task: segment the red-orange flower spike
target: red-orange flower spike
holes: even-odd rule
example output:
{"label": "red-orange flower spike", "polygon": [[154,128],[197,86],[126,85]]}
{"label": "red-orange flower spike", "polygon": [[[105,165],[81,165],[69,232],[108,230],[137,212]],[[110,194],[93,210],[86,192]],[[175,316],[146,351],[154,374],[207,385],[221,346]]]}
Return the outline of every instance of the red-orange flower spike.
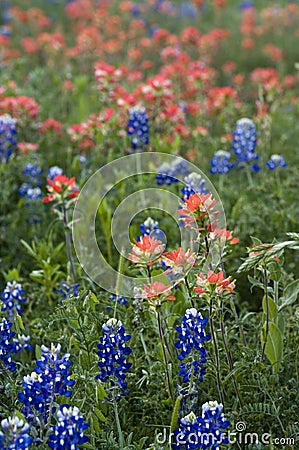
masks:
{"label": "red-orange flower spike", "polygon": [[198,295],[202,295],[203,293],[208,292],[212,294],[214,293],[221,294],[226,291],[232,293],[234,292],[235,282],[231,281],[231,277],[225,278],[223,271],[216,273],[210,270],[206,276],[202,273],[199,274],[196,284],[199,286],[194,289]]}
{"label": "red-orange flower spike", "polygon": [[171,289],[172,289],[170,285],[166,286],[165,284],[161,282],[155,281],[156,282],[152,282],[149,286],[145,285],[141,293],[142,298],[146,299],[151,302],[154,306],[158,306],[162,301],[168,300],[172,301],[176,299],[172,294]]}
{"label": "red-orange flower spike", "polygon": [[206,216],[208,216],[210,210],[211,212],[210,214],[214,216],[217,212],[212,210],[216,204],[216,200],[212,198],[212,194],[208,193],[209,194],[195,194],[191,195],[188,199],[184,199],[181,210],[180,208],[177,212],[182,218],[180,219],[185,222],[186,226],[189,226],[196,221]]}
{"label": "red-orange flower spike", "polygon": [[165,248],[165,245],[161,243],[161,241],[155,239],[148,235],[143,235],[139,241],[135,241],[131,252],[129,256],[129,260],[135,264],[148,265],[152,264],[153,260],[157,258],[161,254]]}
{"label": "red-orange flower spike", "polygon": [[53,180],[47,179],[48,184],[47,188],[49,195],[43,199],[43,202],[46,203],[54,201],[61,201],[66,198],[73,198],[78,195],[80,191],[77,187],[75,180],[75,177],[69,178],[64,175],[58,175],[53,178]]}

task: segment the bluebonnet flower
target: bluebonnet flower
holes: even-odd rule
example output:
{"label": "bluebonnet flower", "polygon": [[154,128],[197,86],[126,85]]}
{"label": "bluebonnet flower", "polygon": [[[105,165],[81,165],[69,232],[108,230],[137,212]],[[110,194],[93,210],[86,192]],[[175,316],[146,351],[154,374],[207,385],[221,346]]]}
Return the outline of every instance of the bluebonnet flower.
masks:
{"label": "bluebonnet flower", "polygon": [[8,163],[11,155],[12,154],[17,143],[16,138],[17,133],[16,126],[17,120],[13,118],[8,114],[3,114],[5,115],[0,115],[0,163],[3,162]]}
{"label": "bluebonnet flower", "polygon": [[79,446],[90,440],[88,436],[84,436],[84,431],[89,427],[89,423],[84,423],[84,418],[80,414],[78,407],[71,407],[66,404],[61,406],[57,414],[57,424],[51,428],[51,432],[49,436],[48,445],[51,449],[58,450],[79,450]]}
{"label": "bluebonnet flower", "polygon": [[274,170],[279,167],[285,168],[287,165],[284,159],[281,155],[275,154],[270,157],[270,158],[265,164],[271,171]]}
{"label": "bluebonnet flower", "polygon": [[204,342],[210,339],[210,336],[206,335],[204,329],[208,320],[207,318],[203,318],[200,312],[199,312],[194,308],[186,309],[186,312],[182,319],[182,325],[175,327],[179,334],[179,341],[174,344],[180,351],[178,358],[181,362],[179,365],[179,370],[178,375],[183,377],[183,382],[187,382],[192,379],[193,374],[197,375],[201,382],[206,371],[204,366],[206,359],[207,352],[204,346]]}
{"label": "bluebonnet flower", "polygon": [[61,295],[61,299],[65,299],[79,296],[79,291],[80,283],[78,283],[70,284],[65,281],[61,282],[61,288],[57,289],[57,292]]}
{"label": "bluebonnet flower", "polygon": [[149,119],[146,112],[145,108],[137,106],[129,109],[129,119],[127,125],[127,135],[131,137],[131,149],[134,151],[139,150],[143,150],[149,143],[149,124],[148,126]]}
{"label": "bluebonnet flower", "polygon": [[218,403],[217,401],[211,401],[202,405],[202,412],[201,416],[196,416],[193,411],[186,416],[180,419],[180,425],[179,430],[174,430],[174,442],[172,445],[172,449],[183,449],[187,450],[196,449],[210,449],[215,450],[219,449],[219,444],[228,444],[228,439],[225,435],[225,430],[231,423],[225,419],[223,412],[223,405]]}
{"label": "bluebonnet flower", "polygon": [[2,360],[3,361],[5,368],[13,372],[16,368],[16,364],[12,361],[10,353],[14,351],[13,344],[10,342],[16,333],[11,331],[12,323],[3,318],[0,324],[0,364]]}
{"label": "bluebonnet flower", "polygon": [[16,353],[17,353],[23,350],[33,350],[34,346],[30,345],[30,336],[20,335],[18,334],[16,338],[13,338],[12,347],[13,345],[13,352]]}
{"label": "bluebonnet flower", "polygon": [[48,179],[53,180],[55,176],[62,175],[64,174],[63,169],[58,166],[53,166],[49,168],[47,176]]}
{"label": "bluebonnet flower", "polygon": [[36,421],[37,423],[41,421],[47,423],[49,415],[53,413],[50,409],[51,404],[56,400],[57,396],[62,395],[68,397],[72,396],[72,392],[69,388],[75,384],[75,380],[72,380],[69,367],[73,364],[69,360],[70,354],[66,354],[59,358],[59,354],[61,350],[61,346],[59,343],[56,348],[52,343],[50,349],[43,345],[41,346],[42,354],[40,359],[36,363],[37,366],[31,374],[24,377],[22,384],[24,391],[18,393],[18,398],[20,402],[24,404],[22,411],[26,419],[30,422]]}
{"label": "bluebonnet flower", "polygon": [[26,297],[23,295],[25,291],[20,284],[15,281],[11,282],[8,282],[4,290],[1,294],[1,299],[3,303],[2,311],[8,311],[9,320],[13,319],[16,313],[20,314],[24,311],[20,305],[26,301]]}
{"label": "bluebonnet flower", "polygon": [[42,174],[42,168],[37,164],[27,163],[24,168],[22,172],[29,180],[30,181],[36,185],[40,185],[41,184],[41,180],[40,178]]}
{"label": "bluebonnet flower", "polygon": [[202,178],[202,176],[196,172],[192,172],[184,178],[185,187],[181,190],[181,191],[183,195],[182,199],[187,199],[192,195],[196,193],[200,194],[205,193],[205,194],[209,192],[205,187],[206,180]]}
{"label": "bluebonnet flower", "polygon": [[190,173],[187,161],[178,159],[176,159],[172,164],[165,163],[161,164],[157,169],[157,174],[156,179],[157,185],[170,185],[179,181],[177,177],[181,175],[187,175]]}
{"label": "bluebonnet flower", "polygon": [[131,337],[125,333],[125,329],[121,321],[111,317],[102,327],[102,330],[104,334],[100,339],[100,343],[98,345],[99,351],[98,353],[100,360],[98,364],[100,368],[100,374],[96,377],[103,382],[109,381],[112,386],[118,385],[124,395],[126,393],[127,383],[125,380],[126,374],[131,366],[131,363],[127,362],[126,358],[131,352],[130,348],[126,347],[126,343]]}
{"label": "bluebonnet flower", "polygon": [[140,226],[140,231],[142,234],[142,236],[146,235],[150,235],[153,230],[158,229],[159,229],[159,225],[158,221],[154,221],[151,217],[148,217]]}
{"label": "bluebonnet flower", "polygon": [[31,445],[33,441],[28,433],[29,429],[29,425],[22,420],[15,416],[16,417],[8,417],[8,419],[3,419],[1,422],[1,426],[4,432],[0,431],[0,450],[27,450]]}
{"label": "bluebonnet flower", "polygon": [[234,166],[235,165],[230,162],[231,155],[229,152],[221,150],[215,152],[213,157],[211,161],[210,162],[211,167],[210,168],[210,173],[213,174],[225,174],[229,172]]}
{"label": "bluebonnet flower", "polygon": [[256,128],[254,123],[251,119],[243,118],[238,120],[236,124],[236,128],[233,134],[233,143],[231,148],[234,152],[238,160],[238,164],[241,163],[247,163],[252,160],[256,160],[260,157],[255,153],[257,142],[257,133]]}

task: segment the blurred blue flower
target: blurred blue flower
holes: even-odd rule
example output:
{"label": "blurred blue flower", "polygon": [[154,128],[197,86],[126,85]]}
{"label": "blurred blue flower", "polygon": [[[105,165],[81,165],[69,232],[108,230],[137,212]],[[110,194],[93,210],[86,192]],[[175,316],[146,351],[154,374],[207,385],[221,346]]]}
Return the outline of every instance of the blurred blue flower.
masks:
{"label": "blurred blue flower", "polygon": [[196,6],[191,2],[182,2],[180,6],[180,13],[181,15],[189,18],[193,18],[197,17],[198,13]]}
{"label": "blurred blue flower", "polygon": [[7,321],[5,318],[2,318],[2,322],[0,322],[0,363],[3,362],[6,369],[13,371],[16,369],[16,364],[11,359],[11,354],[14,350],[13,344],[10,342],[16,333],[11,331],[12,323]]}
{"label": "blurred blue flower", "polygon": [[116,296],[117,295],[111,295],[110,298],[113,302],[115,302],[117,298],[117,303],[122,306],[125,306],[129,304],[129,302],[126,297],[120,295]]}
{"label": "blurred blue flower", "polygon": [[255,8],[254,2],[249,0],[246,0],[242,1],[239,5],[239,7],[242,11]]}
{"label": "blurred blue flower", "polygon": [[1,421],[1,425],[3,432],[0,429],[0,450],[27,450],[31,445],[33,441],[29,434],[29,425],[22,420],[16,416],[14,417],[8,417],[8,419],[4,419]]}
{"label": "blurred blue flower", "polygon": [[149,124],[148,126],[149,119],[146,112],[145,108],[137,106],[129,109],[129,119],[127,125],[127,135],[131,137],[131,147],[132,151],[140,150],[144,150],[149,143]]}
{"label": "blurred blue flower", "polygon": [[3,114],[5,115],[0,115],[0,163],[4,162],[8,163],[17,143],[16,138],[17,133],[16,126],[17,120],[13,118],[8,114]]}
{"label": "blurred blue flower", "polygon": [[57,425],[53,426],[50,430],[48,445],[51,449],[58,450],[79,450],[79,444],[80,446],[89,440],[89,437],[83,435],[85,431],[89,426],[88,422],[84,424],[84,420],[77,407],[70,407],[68,404],[60,405],[59,411],[57,413]]}
{"label": "blurred blue flower", "polygon": [[270,158],[265,164],[268,169],[272,171],[279,167],[285,168],[287,165],[284,159],[281,155],[275,154],[270,157]]}
{"label": "blurred blue flower", "polygon": [[215,152],[213,157],[209,164],[211,165],[210,172],[212,174],[225,174],[229,172],[233,167],[234,169],[234,164],[230,162],[231,154],[226,151],[220,150],[216,152]]}
{"label": "blurred blue flower", "polygon": [[40,185],[41,183],[42,168],[37,164],[27,163],[24,168],[22,172],[24,176],[28,177],[28,181],[36,185]]}
{"label": "blurred blue flower", "polygon": [[12,320],[16,314],[20,314],[23,312],[23,308],[20,306],[27,300],[24,296],[25,291],[20,284],[15,281],[11,282],[7,282],[6,286],[4,290],[1,294],[1,299],[3,303],[3,307],[2,307],[1,311],[7,311],[9,320]]}
{"label": "blurred blue flower", "polygon": [[132,364],[127,362],[126,357],[131,353],[131,349],[126,346],[126,341],[130,340],[130,335],[125,334],[125,329],[121,321],[111,318],[101,327],[104,334],[100,339],[100,343],[98,345],[99,350],[98,355],[100,358],[99,364],[100,374],[96,377],[103,382],[110,382],[111,386],[118,386],[123,394],[127,394],[127,382],[125,381],[126,375]]}
{"label": "blurred blue flower", "polygon": [[182,319],[182,325],[175,327],[179,334],[178,335],[179,340],[174,344],[180,351],[178,358],[181,362],[179,365],[179,370],[178,375],[183,378],[183,382],[189,382],[192,378],[193,374],[197,376],[200,381],[202,381],[203,376],[206,372],[204,364],[206,363],[206,358],[207,352],[204,346],[204,342],[210,339],[210,336],[205,333],[204,329],[207,323],[208,319],[202,317],[201,313],[194,308],[186,309],[186,312]]}

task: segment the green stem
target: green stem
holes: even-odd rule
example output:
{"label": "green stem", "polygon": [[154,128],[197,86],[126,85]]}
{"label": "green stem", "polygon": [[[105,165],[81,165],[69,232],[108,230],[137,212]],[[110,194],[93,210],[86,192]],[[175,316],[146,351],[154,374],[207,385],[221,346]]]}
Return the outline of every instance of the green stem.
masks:
{"label": "green stem", "polygon": [[244,346],[247,347],[247,342],[243,326],[242,325],[240,322],[237,310],[235,306],[234,301],[232,297],[230,297],[230,304],[236,321],[239,327],[240,333],[241,334]]}
{"label": "green stem", "polygon": [[171,384],[169,372],[168,368],[168,364],[165,347],[165,343],[164,341],[162,328],[160,312],[158,311],[155,313],[157,314],[158,330],[161,344],[162,348],[163,357],[166,373],[168,388],[169,394],[171,399],[173,400],[173,397]]}
{"label": "green stem", "polygon": [[[221,307],[220,311],[221,311],[220,319],[220,323],[222,339],[224,346],[226,354],[228,364],[231,372],[233,371],[234,367],[234,365],[232,355],[226,337],[226,333],[224,321],[223,303],[223,299],[221,299]],[[232,374],[232,378],[235,391],[240,404],[242,407],[242,403],[239,391],[236,380],[234,374]]]}
{"label": "green stem", "polygon": [[73,280],[75,283],[77,278],[76,275],[75,266],[72,253],[71,245],[71,241],[69,228],[68,221],[67,210],[64,203],[62,207],[63,211],[63,215],[64,227],[66,244],[68,259],[70,263]]}
{"label": "green stem", "polygon": [[215,358],[216,370],[216,374],[217,386],[220,400],[224,407],[224,396],[221,384],[220,371],[220,361],[218,348],[217,341],[214,328],[213,317],[213,297],[212,295],[210,299],[209,318],[209,322],[211,334],[214,350]]}
{"label": "green stem", "polygon": [[116,284],[116,295],[114,309],[114,313],[113,317],[116,318],[116,314],[117,310],[120,286],[120,282],[123,269],[124,262],[123,249],[121,249],[121,252],[119,260],[118,271],[117,279]]}
{"label": "green stem", "polygon": [[153,283],[152,282],[151,269],[149,265],[147,265],[147,269],[149,284]]}
{"label": "green stem", "polygon": [[274,286],[275,302],[278,309],[279,292],[279,283],[278,281],[274,281]]}
{"label": "green stem", "polygon": [[195,308],[195,304],[193,299],[192,297],[192,293],[188,280],[187,275],[184,279],[186,287],[187,287],[189,299],[193,308]]}
{"label": "green stem", "polygon": [[115,416],[116,422],[119,438],[119,449],[122,450],[124,449],[124,442],[123,435],[119,418],[118,408],[116,399],[115,394],[115,392],[113,392],[113,404]]}
{"label": "green stem", "polygon": [[269,307],[268,288],[268,284],[267,271],[268,270],[264,269],[264,287],[266,306],[266,332],[265,339],[262,350],[261,358],[263,359],[265,354],[265,350],[267,342],[269,330]]}

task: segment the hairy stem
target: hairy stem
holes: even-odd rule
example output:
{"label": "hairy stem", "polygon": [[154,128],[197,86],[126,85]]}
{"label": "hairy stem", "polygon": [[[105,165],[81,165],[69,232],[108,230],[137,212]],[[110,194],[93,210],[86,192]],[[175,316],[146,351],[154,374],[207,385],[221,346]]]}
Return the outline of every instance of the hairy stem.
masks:
{"label": "hairy stem", "polygon": [[265,267],[264,272],[264,287],[266,306],[266,328],[265,339],[262,350],[261,357],[263,359],[265,354],[265,350],[267,342],[269,330],[269,307],[268,288],[268,282],[267,271]]}
{"label": "hairy stem", "polygon": [[162,327],[161,320],[161,316],[159,311],[157,311],[157,315],[158,329],[160,340],[162,348],[163,357],[166,373],[168,389],[170,397],[173,400],[172,388],[170,378],[168,367],[168,363],[166,353],[165,347],[166,347],[164,340],[163,332]]}
{"label": "hairy stem", "polygon": [[113,404],[117,428],[119,437],[119,449],[122,450],[124,449],[124,442],[123,435],[120,422],[118,410],[117,402],[115,394],[115,391],[113,394]]}
{"label": "hairy stem", "polygon": [[71,243],[70,233],[68,225],[68,220],[67,211],[65,205],[62,206],[63,211],[63,215],[64,227],[66,244],[68,259],[70,263],[73,280],[75,283],[77,278],[76,275],[75,266],[73,256],[72,254]]}

